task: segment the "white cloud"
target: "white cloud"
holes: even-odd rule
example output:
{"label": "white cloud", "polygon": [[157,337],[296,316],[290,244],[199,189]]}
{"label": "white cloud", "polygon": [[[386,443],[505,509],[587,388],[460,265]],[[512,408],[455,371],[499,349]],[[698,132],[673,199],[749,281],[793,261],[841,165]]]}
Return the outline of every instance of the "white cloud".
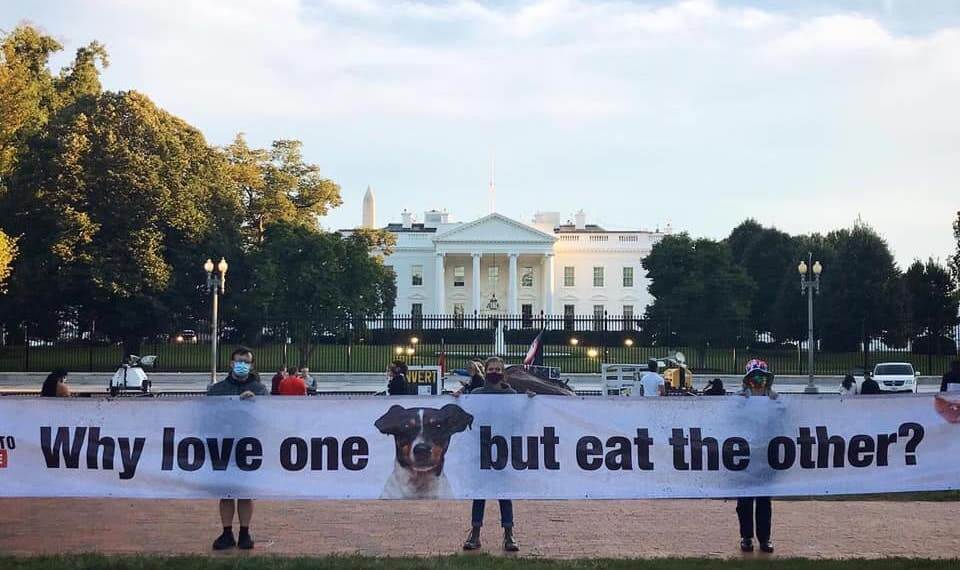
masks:
{"label": "white cloud", "polygon": [[[248,123],[294,125],[323,142],[328,131],[338,131],[337,142],[316,152],[335,153],[355,136],[357,148],[376,141],[382,148],[370,161],[406,160],[407,176],[430,169],[451,178],[460,164],[438,165],[425,157],[444,156],[455,149],[489,148],[492,136],[514,161],[558,201],[578,208],[582,185],[563,186],[570,180],[590,180],[620,188],[644,188],[652,213],[664,217],[679,195],[689,200],[682,220],[693,233],[723,233],[756,206],[767,218],[788,217],[814,192],[821,204],[835,204],[823,223],[849,223],[864,192],[870,196],[863,215],[898,220],[895,247],[902,256],[942,254],[949,244],[948,212],[955,209],[955,164],[960,163],[960,115],[955,110],[960,92],[960,29],[945,27],[912,37],[897,33],[873,16],[843,11],[807,14],[737,6],[710,0],[690,0],[653,4],[614,0],[533,0],[493,4],[469,0],[443,2],[382,0],[97,0],[50,3],[15,0],[14,9],[66,40],[71,48],[95,38],[106,43],[113,58],[105,79],[110,88],[136,88],[201,127],[244,129]],[[621,221],[617,204],[633,197],[630,190],[611,190],[606,217]],[[346,170],[340,176],[364,189],[370,173]],[[533,210],[540,191],[517,197],[519,209]],[[552,159],[568,170],[561,175],[541,166]],[[376,168],[359,159],[341,156],[341,162]],[[614,181],[612,173],[635,178]],[[927,221],[934,210],[935,233]]]}

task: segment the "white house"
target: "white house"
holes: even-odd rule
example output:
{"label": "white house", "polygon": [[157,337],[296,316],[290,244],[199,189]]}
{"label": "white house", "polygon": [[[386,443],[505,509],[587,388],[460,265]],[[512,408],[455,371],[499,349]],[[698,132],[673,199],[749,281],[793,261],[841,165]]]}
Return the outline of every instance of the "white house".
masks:
{"label": "white house", "polygon": [[[382,228],[397,235],[396,249],[384,262],[395,271],[397,282],[396,312],[427,315],[490,314],[535,315],[541,313],[559,315],[604,315],[641,316],[651,300],[641,262],[655,243],[671,232],[669,225],[663,230],[609,230],[587,223],[582,211],[577,213],[573,222],[561,223],[559,212],[539,212],[529,224],[495,213],[467,222],[450,222],[448,213],[433,210],[425,212],[422,221],[416,221],[412,213],[403,211],[400,222],[389,223]],[[373,191],[368,188],[364,200],[363,227],[376,227]]]}

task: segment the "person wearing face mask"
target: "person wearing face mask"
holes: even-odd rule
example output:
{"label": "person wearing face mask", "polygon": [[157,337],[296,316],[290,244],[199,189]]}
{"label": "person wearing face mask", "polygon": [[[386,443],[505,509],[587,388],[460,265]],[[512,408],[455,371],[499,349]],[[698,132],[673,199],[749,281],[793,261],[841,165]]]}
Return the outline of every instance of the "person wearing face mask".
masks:
{"label": "person wearing face mask", "polygon": [[[770,497],[743,497],[737,499],[737,505],[736,510],[738,517],[741,539],[740,549],[744,552],[754,552],[753,539],[754,533],[759,542],[760,550],[765,553],[772,553],[775,549],[770,541],[772,522],[772,506]],[[777,399],[778,395],[771,387],[775,376],[770,372],[766,362],[758,359],[751,359],[746,366],[746,373],[742,381],[743,387],[739,395],[746,397],[757,396],[765,396],[771,399]]]}
{"label": "person wearing face mask", "polygon": [[[483,386],[470,391],[471,395],[476,394],[499,395],[518,393],[504,381],[504,361],[500,358],[495,356],[487,359],[484,364],[485,374]],[[471,523],[471,530],[463,546],[463,550],[475,550],[481,548],[480,537],[480,531],[483,521],[486,501],[482,499],[473,500]],[[501,522],[504,532],[503,547],[505,551],[512,552],[519,551],[519,546],[513,534],[513,506],[511,500],[499,500]],[[534,396],[533,392],[527,392],[527,396]],[[454,395],[459,397],[459,392]]]}
{"label": "person wearing face mask", "polygon": [[[267,395],[267,389],[253,370],[254,364],[254,356],[251,350],[245,347],[238,347],[231,353],[229,374],[225,379],[208,386],[207,396],[238,396],[243,400],[249,400],[258,395]],[[237,546],[242,549],[253,549],[254,542],[249,532],[249,527],[253,513],[253,499],[221,499],[219,505],[223,531],[213,544],[213,549],[222,550]],[[233,518],[235,509],[239,517],[240,531],[236,541],[232,529]]]}

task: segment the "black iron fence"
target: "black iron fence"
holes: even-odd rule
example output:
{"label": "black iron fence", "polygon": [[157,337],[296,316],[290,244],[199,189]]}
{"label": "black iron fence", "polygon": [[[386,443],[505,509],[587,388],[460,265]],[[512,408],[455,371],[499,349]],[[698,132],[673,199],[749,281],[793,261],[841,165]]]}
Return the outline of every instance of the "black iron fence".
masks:
{"label": "black iron fence", "polygon": [[[283,365],[307,367],[316,372],[381,372],[394,358],[420,365],[436,365],[443,359],[448,370],[465,367],[471,358],[500,354],[512,363],[521,362],[532,340],[543,330],[544,364],[561,368],[564,373],[596,373],[604,363],[640,363],[681,352],[694,373],[738,373],[748,358],[764,358],[778,374],[807,374],[808,342],[776,339],[741,322],[703,324],[681,319],[656,321],[625,316],[597,315],[413,315],[386,316],[330,326],[290,319],[243,325],[227,321],[221,322],[219,364],[224,370],[231,350],[240,344],[253,348],[260,370],[273,370]],[[0,372],[47,371],[60,365],[72,371],[105,372],[115,370],[125,356],[125,344],[77,323],[65,323],[59,331],[42,333],[22,324],[0,328]],[[896,341],[877,339],[854,343],[855,350],[838,351],[815,345],[815,373],[834,375],[871,367],[881,361],[910,361],[922,374],[940,375],[958,355],[959,325],[952,325],[930,334],[896,335]],[[139,339],[138,354],[158,354],[157,371],[196,372],[210,370],[210,323],[198,320],[183,328]],[[896,330],[915,330],[908,323]]]}

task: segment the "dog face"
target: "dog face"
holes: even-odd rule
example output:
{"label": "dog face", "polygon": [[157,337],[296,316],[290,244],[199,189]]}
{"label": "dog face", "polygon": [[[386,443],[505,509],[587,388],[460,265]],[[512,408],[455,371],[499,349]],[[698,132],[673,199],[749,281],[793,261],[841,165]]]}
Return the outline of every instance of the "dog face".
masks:
{"label": "dog face", "polygon": [[396,449],[396,460],[400,466],[416,473],[432,473],[436,475],[441,473],[445,454],[452,435],[463,431],[472,426],[473,416],[454,404],[447,404],[440,409],[426,408],[404,408],[398,405],[393,406],[375,422],[375,427],[382,433],[394,436]]}

